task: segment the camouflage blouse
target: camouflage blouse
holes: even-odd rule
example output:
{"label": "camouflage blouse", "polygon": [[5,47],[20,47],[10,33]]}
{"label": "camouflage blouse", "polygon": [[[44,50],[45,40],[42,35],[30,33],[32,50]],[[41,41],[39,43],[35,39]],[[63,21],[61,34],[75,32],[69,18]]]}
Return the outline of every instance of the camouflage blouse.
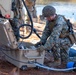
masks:
{"label": "camouflage blouse", "polygon": [[[45,49],[51,49],[55,43],[55,41],[59,39],[60,35],[63,34],[63,35],[68,31],[68,27],[65,20],[64,19],[61,15],[57,15],[56,19],[53,21],[48,21],[46,22],[46,26],[45,27],[41,38],[41,42],[45,43],[44,44]],[[53,28],[50,27],[53,26]]]}

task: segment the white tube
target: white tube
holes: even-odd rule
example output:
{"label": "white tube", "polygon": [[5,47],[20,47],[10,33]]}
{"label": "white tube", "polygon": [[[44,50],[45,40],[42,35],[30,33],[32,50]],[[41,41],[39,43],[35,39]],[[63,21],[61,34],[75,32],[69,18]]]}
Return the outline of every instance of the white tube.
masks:
{"label": "white tube", "polygon": [[69,71],[75,69],[76,69],[76,67],[63,69],[52,68],[41,64],[35,63],[34,62],[35,65],[41,68],[48,69],[46,70],[58,71]]}

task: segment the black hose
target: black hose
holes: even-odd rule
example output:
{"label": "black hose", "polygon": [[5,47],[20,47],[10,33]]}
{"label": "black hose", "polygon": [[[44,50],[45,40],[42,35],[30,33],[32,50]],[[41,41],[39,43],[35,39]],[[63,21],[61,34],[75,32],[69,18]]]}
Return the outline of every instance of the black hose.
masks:
{"label": "black hose", "polygon": [[[18,36],[23,39],[28,39],[26,38],[30,37],[31,33],[32,35],[32,30],[33,30],[31,26],[32,25],[25,24],[21,24],[23,25],[19,26],[18,31]],[[20,28],[25,26],[27,26],[31,27],[30,30],[31,28],[29,35],[25,37],[20,35]]]}
{"label": "black hose", "polygon": [[[41,38],[37,32],[36,33],[36,29],[33,28],[32,30],[31,25],[26,24],[22,24],[24,25],[19,26],[18,31],[18,36],[23,39],[27,39],[29,36],[30,38],[30,36],[32,33],[33,30],[34,32],[38,37],[38,38],[42,39]],[[25,37],[20,35],[20,28],[25,26],[29,26],[31,29],[29,35]]]}
{"label": "black hose", "polygon": [[[18,36],[23,39],[26,39],[31,36],[33,29],[33,22],[29,11],[26,5],[24,0],[22,0],[23,4],[27,11],[27,13],[30,19],[31,25],[27,24],[23,24],[19,26],[18,31]],[[31,30],[28,36],[24,36],[26,37],[20,35],[20,28],[23,27],[25,26],[32,27],[30,28]]]}
{"label": "black hose", "polygon": [[36,29],[33,28],[34,33],[41,39],[41,38],[37,32],[36,33]]}
{"label": "black hose", "polygon": [[[21,1],[23,2],[25,9],[26,7],[27,13],[30,19],[31,25],[27,24],[21,24],[23,25],[19,26],[18,31],[18,36],[23,39],[26,39],[31,36],[32,32],[32,31],[40,38],[41,38],[37,32],[36,33],[36,29],[34,29],[33,24],[32,18],[28,9],[24,0]],[[21,36],[19,30],[20,32],[20,28],[25,26],[27,26],[31,27],[31,30],[28,36],[24,37]]]}
{"label": "black hose", "polygon": [[23,3],[27,11],[27,12],[30,19],[32,29],[33,27],[33,23],[32,18],[28,9],[26,5],[24,0],[22,0]]}

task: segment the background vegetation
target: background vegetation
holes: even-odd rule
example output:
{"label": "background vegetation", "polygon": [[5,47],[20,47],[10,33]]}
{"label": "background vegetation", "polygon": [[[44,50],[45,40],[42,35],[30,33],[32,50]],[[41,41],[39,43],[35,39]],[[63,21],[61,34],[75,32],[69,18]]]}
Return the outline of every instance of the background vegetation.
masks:
{"label": "background vegetation", "polygon": [[71,2],[75,3],[76,1],[76,0],[36,0],[36,3],[39,4],[48,4],[49,3],[50,4],[52,2]]}

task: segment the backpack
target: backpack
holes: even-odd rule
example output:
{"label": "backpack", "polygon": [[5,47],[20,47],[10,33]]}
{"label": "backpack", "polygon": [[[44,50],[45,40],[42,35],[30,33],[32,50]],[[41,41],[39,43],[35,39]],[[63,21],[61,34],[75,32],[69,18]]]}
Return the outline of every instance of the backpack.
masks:
{"label": "backpack", "polygon": [[[73,30],[73,24],[69,21],[71,20],[67,19],[62,15],[59,15],[63,17],[67,24],[69,28],[68,29],[69,34],[67,34],[67,37],[71,40],[69,41],[73,44],[76,43],[76,34]],[[49,25],[50,30],[52,31],[54,27],[54,25],[52,23],[50,27]]]}
{"label": "backpack", "polygon": [[76,43],[76,34],[73,30],[73,24],[69,21],[71,20],[67,19],[63,16],[63,17],[67,24],[69,28],[68,30],[70,34],[68,35],[70,36],[68,36],[72,44]]}

